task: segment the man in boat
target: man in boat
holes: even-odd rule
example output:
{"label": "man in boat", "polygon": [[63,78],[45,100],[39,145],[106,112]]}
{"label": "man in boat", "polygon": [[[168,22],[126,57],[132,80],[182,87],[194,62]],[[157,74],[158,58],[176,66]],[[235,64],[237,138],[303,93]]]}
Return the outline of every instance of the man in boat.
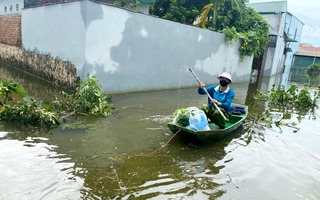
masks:
{"label": "man in boat", "polygon": [[[232,111],[230,107],[235,95],[234,92],[229,86],[232,82],[232,78],[231,74],[227,72],[223,72],[222,74],[217,77],[220,81],[219,84],[213,85],[206,88],[207,92],[209,93],[212,98],[212,102],[208,96],[208,105],[206,105],[201,108],[206,114],[208,118],[222,129],[225,128],[225,121],[218,110],[216,109],[214,104],[216,104],[220,109],[225,116],[225,117],[229,118],[230,114]],[[202,83],[201,83],[198,89],[198,93],[201,95],[207,94],[206,93],[204,89],[206,84]]]}

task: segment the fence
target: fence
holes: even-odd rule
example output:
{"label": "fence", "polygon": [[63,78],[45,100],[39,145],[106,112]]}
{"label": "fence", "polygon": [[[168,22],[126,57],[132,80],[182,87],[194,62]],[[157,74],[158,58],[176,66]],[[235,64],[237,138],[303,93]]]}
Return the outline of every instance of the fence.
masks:
{"label": "fence", "polygon": [[295,82],[303,84],[313,85],[315,86],[319,86],[320,82],[320,79],[319,70],[315,69],[312,71],[308,73],[316,75],[313,77],[309,76],[307,72],[307,67],[297,67],[295,66],[291,68],[290,76],[290,80],[291,82]]}

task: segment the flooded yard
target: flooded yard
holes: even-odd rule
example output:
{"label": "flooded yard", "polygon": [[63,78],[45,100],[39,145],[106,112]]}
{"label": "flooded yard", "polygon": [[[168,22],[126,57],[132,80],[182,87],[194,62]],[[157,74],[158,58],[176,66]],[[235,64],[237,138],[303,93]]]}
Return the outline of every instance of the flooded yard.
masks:
{"label": "flooded yard", "polygon": [[[247,122],[233,133],[218,141],[206,142],[191,141],[177,135],[164,148],[163,145],[173,136],[166,124],[172,121],[174,111],[181,107],[200,106],[207,102],[207,96],[198,96],[196,87],[180,89],[112,95],[112,102],[116,110],[110,117],[98,119],[87,118],[69,120],[51,131],[28,130],[17,127],[0,127],[0,199],[196,199],[320,199],[320,118],[320,107],[315,114],[315,118],[304,117],[298,125],[299,131],[295,133],[292,127],[253,127]],[[60,93],[58,89],[49,84],[18,72],[12,71],[0,66],[0,77],[14,80],[26,88],[30,95],[40,99],[50,98]],[[255,101],[253,97],[257,89],[266,92],[272,84],[282,80],[261,80],[255,83],[231,84],[236,94],[234,102],[249,105],[249,112],[258,112],[251,108]]]}

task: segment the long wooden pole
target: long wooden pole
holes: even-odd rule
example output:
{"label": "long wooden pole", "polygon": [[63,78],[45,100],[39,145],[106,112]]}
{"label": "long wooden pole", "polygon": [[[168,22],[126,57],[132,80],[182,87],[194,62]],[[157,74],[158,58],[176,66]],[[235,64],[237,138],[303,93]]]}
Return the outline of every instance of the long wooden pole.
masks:
{"label": "long wooden pole", "polygon": [[[206,93],[208,96],[210,100],[214,105],[216,109],[217,109],[224,119],[224,120],[228,121],[228,120],[222,112],[220,108],[216,104],[212,102],[213,99],[206,89],[205,86],[203,89]],[[189,70],[193,75],[199,84],[200,86],[201,84],[201,82],[191,68],[189,68]]]}

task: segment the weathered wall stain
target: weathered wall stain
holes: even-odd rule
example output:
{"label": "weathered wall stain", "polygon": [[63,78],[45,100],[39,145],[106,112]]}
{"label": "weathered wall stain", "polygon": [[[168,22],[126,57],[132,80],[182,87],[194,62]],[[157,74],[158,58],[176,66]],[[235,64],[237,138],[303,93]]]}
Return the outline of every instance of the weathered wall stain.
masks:
{"label": "weathered wall stain", "polygon": [[33,51],[28,51],[24,49],[18,47],[2,44],[0,42],[0,61],[7,63],[15,67],[20,69],[31,73],[42,78],[53,82],[61,86],[69,88],[74,88],[76,85],[79,79],[77,75],[75,65],[68,61],[64,61],[53,57],[48,54],[41,54],[37,52]]}

